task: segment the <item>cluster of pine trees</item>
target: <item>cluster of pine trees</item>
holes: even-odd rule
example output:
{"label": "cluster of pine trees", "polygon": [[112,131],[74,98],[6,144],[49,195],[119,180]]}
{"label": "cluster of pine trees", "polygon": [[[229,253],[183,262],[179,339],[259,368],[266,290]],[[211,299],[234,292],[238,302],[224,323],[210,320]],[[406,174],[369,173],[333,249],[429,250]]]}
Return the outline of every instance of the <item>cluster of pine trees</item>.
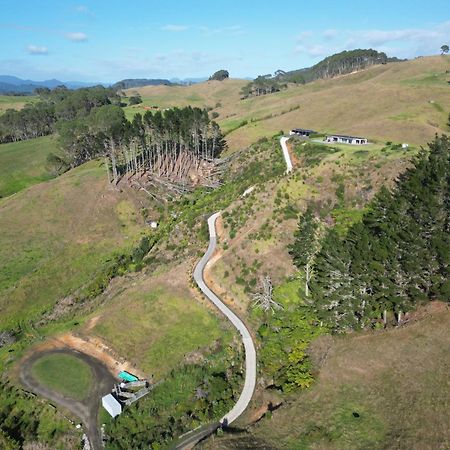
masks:
{"label": "cluster of pine trees", "polygon": [[249,83],[241,89],[241,100],[249,97],[264,95],[277,92],[288,87],[285,83],[281,83],[276,79],[270,75],[265,75],[259,76],[254,80]]}
{"label": "cluster of pine trees", "polygon": [[40,101],[19,111],[9,110],[0,118],[0,143],[30,139],[58,132],[66,156],[50,155],[48,161],[57,173],[79,165],[94,158],[104,155],[107,160],[108,175],[111,182],[117,183],[121,176],[137,174],[153,173],[174,180],[185,180],[193,167],[197,170],[203,162],[213,160],[223,148],[225,143],[219,127],[216,123],[210,120],[206,109],[186,107],[181,109],[177,108],[155,113],[148,111],[143,115],[137,114],[131,122],[126,119],[120,99],[115,90],[101,86],[75,90],[69,90],[63,86],[54,89],[42,88],[37,89]]}
{"label": "cluster of pine trees", "polygon": [[40,98],[39,102],[29,105],[18,111],[11,109],[7,110],[0,118],[0,143],[13,142],[35,138],[53,133],[58,121],[67,120],[72,120],[78,117],[83,117],[88,115],[92,109],[113,103],[120,104],[120,99],[112,89],[108,89],[101,86],[76,90],[70,90],[62,86],[51,90],[47,88],[38,88],[36,92]]}
{"label": "cluster of pine trees", "polygon": [[104,155],[107,159],[109,181],[115,183],[126,174],[130,176],[136,174],[142,175],[147,172],[173,180],[185,180],[192,168],[198,169],[203,161],[212,161],[224,147],[224,141],[219,126],[210,120],[206,109],[188,107],[170,109],[163,112],[158,111],[154,113],[147,111],[144,115],[136,114],[131,122],[127,120],[121,107],[113,105],[108,105],[92,110],[88,116],[60,122],[58,128],[62,143],[72,167],[96,157]]}
{"label": "cluster of pine trees", "polygon": [[450,143],[449,137],[443,136],[435,139],[429,146],[429,150],[423,150],[414,161],[413,167],[400,176],[393,190],[382,188],[370,205],[369,210],[360,222],[351,227],[344,238],[340,238],[334,230],[330,229],[318,246],[317,241],[317,224],[310,210],[301,217],[296,239],[290,250],[295,262],[306,274],[307,294],[310,287],[311,292],[309,303],[322,321],[335,331],[363,328],[387,321],[388,317],[394,318],[400,323],[404,313],[413,309],[420,303],[435,299],[448,301],[450,294]]}

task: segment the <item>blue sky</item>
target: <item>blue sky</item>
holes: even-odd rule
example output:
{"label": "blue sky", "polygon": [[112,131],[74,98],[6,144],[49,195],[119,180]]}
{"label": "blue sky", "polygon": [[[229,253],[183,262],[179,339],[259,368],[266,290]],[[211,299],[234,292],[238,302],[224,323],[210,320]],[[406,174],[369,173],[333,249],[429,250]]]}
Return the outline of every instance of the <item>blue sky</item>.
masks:
{"label": "blue sky", "polygon": [[113,82],[125,78],[178,78],[207,76],[221,68],[229,69],[231,77],[253,77],[259,74],[273,73],[277,69],[289,70],[310,66],[330,54],[347,49],[360,48],[373,48],[401,58],[410,58],[420,55],[438,54],[441,44],[450,44],[450,14],[447,1],[438,0],[401,2],[393,0],[357,1],[323,0],[319,2],[247,0],[234,1],[214,0],[203,1],[104,0],[77,2],[48,0],[0,1],[0,73],[38,80],[49,79]]}

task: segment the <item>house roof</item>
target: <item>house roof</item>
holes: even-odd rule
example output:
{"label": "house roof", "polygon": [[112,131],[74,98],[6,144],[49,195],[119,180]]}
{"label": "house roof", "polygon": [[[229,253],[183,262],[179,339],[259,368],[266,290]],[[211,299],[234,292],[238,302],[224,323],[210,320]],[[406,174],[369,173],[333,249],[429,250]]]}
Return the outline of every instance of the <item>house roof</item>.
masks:
{"label": "house roof", "polygon": [[291,130],[295,132],[297,131],[302,132],[316,133],[315,132],[314,130],[304,129],[299,128],[295,128]]}
{"label": "house roof", "polygon": [[102,405],[108,412],[112,417],[114,417],[120,414],[122,410],[122,407],[119,401],[111,394],[108,394],[102,397]]}
{"label": "house roof", "polygon": [[367,138],[355,136],[344,135],[334,134],[329,134],[331,135],[327,135],[327,137],[337,137],[341,138],[356,139],[367,139]]}

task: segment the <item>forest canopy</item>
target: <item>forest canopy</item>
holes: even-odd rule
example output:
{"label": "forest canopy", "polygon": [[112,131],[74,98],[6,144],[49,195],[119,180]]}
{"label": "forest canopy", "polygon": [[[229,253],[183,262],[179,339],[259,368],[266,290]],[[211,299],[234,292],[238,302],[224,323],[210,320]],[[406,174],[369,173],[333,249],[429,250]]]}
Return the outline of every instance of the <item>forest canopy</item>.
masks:
{"label": "forest canopy", "polygon": [[[323,323],[336,332],[386,324],[388,317],[400,324],[404,313],[415,309],[419,304],[432,300],[447,300],[450,295],[450,139],[443,135],[435,139],[429,146],[429,151],[423,149],[413,162],[413,166],[400,176],[393,190],[382,188],[369,206],[369,210],[363,217],[362,221],[352,226],[345,237],[341,238],[332,228],[328,231],[313,257],[309,304]],[[305,266],[311,263],[311,258],[305,258],[296,253],[303,251],[304,243],[297,234],[296,241],[291,250],[294,260],[300,270],[305,271]],[[307,217],[300,219],[300,228],[310,221],[310,212],[306,211]]]}

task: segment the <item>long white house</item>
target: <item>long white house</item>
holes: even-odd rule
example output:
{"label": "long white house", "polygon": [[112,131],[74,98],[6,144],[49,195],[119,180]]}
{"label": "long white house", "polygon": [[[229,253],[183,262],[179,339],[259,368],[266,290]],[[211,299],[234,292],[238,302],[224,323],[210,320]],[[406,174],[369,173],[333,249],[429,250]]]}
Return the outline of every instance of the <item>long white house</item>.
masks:
{"label": "long white house", "polygon": [[357,145],[361,145],[368,144],[368,139],[366,138],[354,136],[338,135],[327,135],[325,139],[325,142],[330,143],[339,143]]}

